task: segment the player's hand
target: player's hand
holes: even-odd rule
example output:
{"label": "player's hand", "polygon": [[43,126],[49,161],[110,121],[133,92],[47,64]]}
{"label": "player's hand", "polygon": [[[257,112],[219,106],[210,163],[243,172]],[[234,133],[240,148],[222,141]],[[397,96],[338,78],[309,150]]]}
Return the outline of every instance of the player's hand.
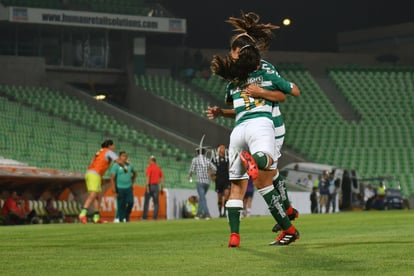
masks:
{"label": "player's hand", "polygon": [[263,92],[263,89],[257,85],[255,84],[250,84],[243,90],[245,91],[247,96],[255,98],[261,97]]}
{"label": "player's hand", "polygon": [[160,195],[163,195],[164,193],[163,189],[160,190]]}
{"label": "player's hand", "polygon": [[223,115],[223,113],[220,107],[216,106],[212,107],[208,107],[208,108],[205,112],[207,115],[208,119],[212,120],[219,117]]}

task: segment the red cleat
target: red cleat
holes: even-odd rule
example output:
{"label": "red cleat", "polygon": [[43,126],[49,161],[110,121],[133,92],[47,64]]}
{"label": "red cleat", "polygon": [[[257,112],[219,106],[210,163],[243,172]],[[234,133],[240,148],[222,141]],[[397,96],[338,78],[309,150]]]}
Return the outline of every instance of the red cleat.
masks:
{"label": "red cleat", "polygon": [[79,215],[78,217],[79,221],[83,224],[87,224],[87,217],[84,215]]}
{"label": "red cleat", "polygon": [[228,247],[239,247],[240,241],[240,235],[236,233],[231,233],[228,245]]}
{"label": "red cleat", "polygon": [[258,178],[259,170],[258,172],[258,167],[254,159],[251,155],[251,154],[246,151],[242,151],[239,156],[240,156],[242,162],[244,167],[245,168],[247,173],[252,179],[252,180],[256,180]]}

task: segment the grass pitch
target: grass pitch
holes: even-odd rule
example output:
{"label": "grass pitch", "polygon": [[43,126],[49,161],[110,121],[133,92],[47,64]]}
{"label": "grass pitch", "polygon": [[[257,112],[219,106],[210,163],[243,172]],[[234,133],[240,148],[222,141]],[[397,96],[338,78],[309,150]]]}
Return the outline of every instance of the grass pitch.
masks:
{"label": "grass pitch", "polygon": [[241,223],[241,248],[227,248],[229,229],[226,219],[215,219],[208,221],[184,220],[132,222],[127,224],[104,224],[100,225],[60,224],[0,227],[0,275],[276,275],[414,275],[414,211],[384,211],[352,212],[333,214],[301,215],[295,223],[301,234],[300,240],[286,247],[267,246],[276,237],[270,230],[273,225],[272,217],[253,217],[243,219]]}

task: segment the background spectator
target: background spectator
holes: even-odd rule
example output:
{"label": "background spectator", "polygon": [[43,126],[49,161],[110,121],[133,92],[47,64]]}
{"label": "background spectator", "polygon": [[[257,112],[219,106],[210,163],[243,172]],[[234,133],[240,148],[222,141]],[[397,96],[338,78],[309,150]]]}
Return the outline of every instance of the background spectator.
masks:
{"label": "background spectator", "polygon": [[211,173],[216,173],[217,168],[215,166],[210,160],[205,157],[206,150],[203,148],[197,148],[196,151],[197,156],[192,159],[192,162],[190,167],[189,174],[188,178],[191,179],[193,174],[197,174],[197,180],[196,182],[198,195],[199,197],[199,202],[197,214],[194,219],[199,219],[200,217],[204,217],[207,219],[211,218],[207,204],[206,198],[206,194],[209,188],[211,180]]}
{"label": "background spectator", "polygon": [[364,192],[364,196],[365,210],[370,210],[372,205],[372,203],[375,197],[375,193],[371,184],[369,184],[365,187]]}
{"label": "background spectator", "polygon": [[317,190],[318,192],[318,187],[313,187],[310,195],[311,207],[311,213],[318,213],[318,197]]}
{"label": "background spectator", "polygon": [[[148,215],[149,201],[151,197],[154,203],[153,218],[155,221],[158,217],[159,201],[159,193],[163,193],[163,190],[165,185],[165,181],[162,169],[157,165],[155,156],[150,156],[148,162],[149,164],[146,170],[146,190],[144,200],[144,206],[143,215],[142,219],[146,220]],[[161,189],[158,188],[161,180]]]}
{"label": "background spectator", "polygon": [[9,198],[5,202],[2,209],[2,215],[4,219],[4,223],[7,225],[16,225],[27,224],[31,223],[35,224],[39,223],[39,221],[34,210],[30,210],[29,204],[28,204],[27,200],[24,200],[17,191],[12,191]]}
{"label": "background spectator", "polygon": [[243,203],[244,203],[244,211],[243,213],[245,217],[250,217],[251,215],[252,200],[253,198],[254,192],[254,188],[253,181],[251,177],[249,177],[248,183]]}
{"label": "background spectator", "polygon": [[49,223],[50,222],[54,221],[52,220],[58,219],[60,223],[62,223],[64,219],[64,215],[63,212],[55,207],[55,198],[53,197],[47,198],[45,210],[47,211]]}
{"label": "background spectator", "polygon": [[188,198],[183,207],[183,218],[193,218],[196,216],[198,208],[198,197],[194,195]]}
{"label": "background spectator", "polygon": [[329,192],[328,188],[329,184],[327,177],[327,173],[325,172],[324,172],[319,183],[319,212],[322,213],[323,211],[323,209],[325,209],[325,213],[328,213],[329,212],[329,208],[328,201]]}

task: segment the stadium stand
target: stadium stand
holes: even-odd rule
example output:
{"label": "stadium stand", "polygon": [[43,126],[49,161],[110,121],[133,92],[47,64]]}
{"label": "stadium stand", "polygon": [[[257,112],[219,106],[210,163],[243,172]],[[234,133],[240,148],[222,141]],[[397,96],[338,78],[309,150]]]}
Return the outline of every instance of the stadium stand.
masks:
{"label": "stadium stand", "polygon": [[[414,192],[414,181],[410,167],[413,161],[412,146],[412,110],[408,107],[412,104],[413,86],[413,69],[377,68],[334,68],[329,70],[329,76],[348,100],[353,108],[361,114],[362,120],[358,121],[346,121],[337,113],[335,107],[328,99],[307,69],[299,66],[283,66],[279,67],[282,76],[296,83],[301,88],[302,94],[299,98],[289,99],[280,106],[287,126],[286,145],[300,152],[310,160],[320,163],[333,164],[339,167],[357,169],[360,178],[367,178],[388,175],[394,176],[398,181],[389,184],[395,186],[401,186],[404,195],[408,196]],[[408,123],[398,128],[393,127],[402,119]]]}
{"label": "stadium stand", "polygon": [[[393,187],[401,186],[403,194],[407,196],[414,193],[414,180],[410,170],[410,164],[414,161],[411,154],[412,143],[410,138],[413,134],[411,125],[413,114],[411,109],[413,85],[413,70],[409,68],[372,68],[356,67],[346,68],[333,68],[329,70],[329,76],[349,102],[352,107],[360,113],[362,121],[348,121],[344,120],[330,101],[307,69],[302,64],[282,64],[278,67],[282,76],[298,84],[302,91],[301,98],[289,99],[280,106],[288,129],[286,137],[286,145],[302,154],[315,162],[333,164],[339,167],[357,169],[360,178],[367,178],[386,175],[394,176],[398,181],[389,184]],[[152,92],[198,114],[202,113],[202,107],[210,105],[196,94],[191,92],[185,85],[168,77],[142,76],[136,77],[136,84],[148,91]],[[213,76],[207,79],[197,77],[192,80],[192,84],[198,87],[217,99],[217,103],[222,102],[225,83],[220,79]],[[393,128],[402,118],[408,123],[403,127],[397,129]],[[231,128],[231,120],[225,119],[219,123]],[[382,90],[387,87],[387,94]],[[381,111],[388,110],[386,114]]]}
{"label": "stadium stand", "polygon": [[[360,178],[369,178],[387,175],[395,177],[397,181],[390,183],[391,187],[400,186],[405,197],[414,193],[414,178],[410,168],[413,161],[413,146],[411,138],[414,134],[412,105],[414,92],[414,69],[410,68],[376,67],[355,67],[333,68],[328,71],[329,76],[335,84],[340,92],[344,94],[352,107],[360,113],[362,120],[358,121],[347,121],[337,112],[335,107],[306,68],[300,64],[279,64],[277,68],[283,77],[296,83],[303,93],[297,98],[289,98],[280,106],[287,128],[285,144],[289,148],[293,149],[314,162],[330,164],[343,168],[356,169]],[[207,79],[195,78],[191,82],[222,102],[225,83],[214,75]],[[402,119],[405,124],[397,128],[394,126],[399,125]]]}
{"label": "stadium stand", "polygon": [[132,161],[139,172],[137,182],[144,183],[145,179],[144,171],[147,164],[147,157],[152,154],[158,157],[159,163],[165,172],[167,187],[178,187],[188,184],[186,177],[189,164],[189,154],[164,141],[130,128],[107,115],[99,113],[85,104],[58,91],[53,91],[43,87],[27,87],[1,86],[0,90],[1,128],[1,140],[4,148],[2,151],[6,157],[21,161],[40,168],[50,167],[83,172],[87,166],[102,140],[106,137],[112,137],[116,142],[118,150],[126,150],[130,155]]}
{"label": "stadium stand", "polygon": [[355,162],[360,172],[365,176],[380,175],[391,175],[398,178],[404,195],[414,194],[414,181],[412,172],[413,154],[413,142],[411,138],[414,133],[413,123],[414,113],[412,109],[414,90],[414,68],[398,67],[354,67],[339,67],[330,69],[328,73],[339,89],[344,94],[351,104],[361,115],[361,121],[350,125],[347,139],[343,141],[345,149],[349,149],[347,153],[348,163]]}
{"label": "stadium stand", "polygon": [[[200,88],[204,92],[206,92],[215,98],[217,98],[217,102],[210,102],[201,95],[180,81],[167,76],[146,75],[135,76],[135,84],[141,87],[146,91],[170,101],[180,107],[191,111],[203,117],[208,106],[218,105],[222,105],[224,97],[224,88],[220,92],[220,88],[213,85],[204,87],[200,84],[195,85]],[[230,128],[233,126],[233,121],[225,118],[219,118],[218,120],[213,121]],[[206,81],[213,83],[216,79],[220,81],[217,77],[212,77]],[[193,80],[192,82],[195,84],[198,82]],[[217,95],[221,92],[221,98]],[[211,78],[214,81],[210,81]]]}

